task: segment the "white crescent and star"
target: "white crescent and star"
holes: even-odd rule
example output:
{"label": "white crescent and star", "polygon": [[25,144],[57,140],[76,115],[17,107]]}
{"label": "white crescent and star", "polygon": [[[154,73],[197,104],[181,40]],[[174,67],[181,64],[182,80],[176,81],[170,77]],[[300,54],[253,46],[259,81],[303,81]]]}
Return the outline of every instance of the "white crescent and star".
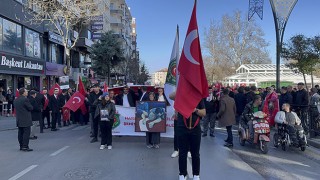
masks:
{"label": "white crescent and star", "polygon": [[184,46],[184,55],[186,56],[187,60],[191,62],[191,63],[196,65],[200,65],[200,63],[194,59],[191,53],[191,45],[194,40],[198,37],[198,34],[197,30],[194,30],[190,32],[186,38]]}
{"label": "white crescent and star", "polygon": [[[78,103],[82,102],[81,101],[80,97],[73,97],[73,104]],[[77,103],[75,100],[76,98],[78,101]]]}

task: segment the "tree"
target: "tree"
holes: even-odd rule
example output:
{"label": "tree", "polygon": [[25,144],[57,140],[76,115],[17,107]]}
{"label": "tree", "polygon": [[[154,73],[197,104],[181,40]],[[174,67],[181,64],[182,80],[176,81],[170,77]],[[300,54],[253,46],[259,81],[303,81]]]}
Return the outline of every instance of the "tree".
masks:
{"label": "tree", "polygon": [[119,64],[120,62],[124,60],[122,46],[121,48],[121,43],[119,37],[115,36],[112,31],[109,31],[104,34],[103,34],[101,40],[93,44],[91,50],[90,49],[91,54],[90,56],[92,60],[92,67],[95,72],[99,75],[104,77],[108,77],[108,85],[110,85],[110,75],[112,68]]}
{"label": "tree", "polygon": [[240,11],[235,11],[231,17],[227,14],[223,16],[221,22],[215,21],[211,21],[210,27],[205,32],[204,48],[208,51],[208,56],[204,58],[206,71],[209,80],[223,80],[227,76],[233,74],[236,68],[243,64],[249,64],[256,63],[254,64],[271,63],[271,60],[266,49],[269,44],[263,39],[264,34],[261,28],[255,23],[254,19],[247,21],[246,17],[242,15]]}
{"label": "tree", "polygon": [[287,66],[294,70],[295,72],[299,72],[303,74],[304,80],[307,89],[308,91],[308,87],[306,81],[306,74],[312,74],[315,70],[317,66],[315,65],[319,64],[319,56],[320,44],[319,37],[309,38],[305,37],[305,36],[300,34],[292,37],[290,39],[284,46],[281,55],[287,62]]}
{"label": "tree", "polygon": [[145,84],[145,83],[150,77],[149,72],[145,65],[146,64],[142,62],[140,65],[140,70],[137,82],[139,84]]}
{"label": "tree", "polygon": [[125,63],[127,63],[126,74],[127,82],[131,82],[135,84],[139,83],[138,82],[138,81],[140,74],[140,70],[139,59],[135,58],[136,59],[130,59]]}
{"label": "tree", "polygon": [[[64,62],[70,70],[70,50],[75,46],[80,34],[83,27],[87,25],[93,17],[95,17],[101,14],[98,10],[97,6],[98,2],[93,0],[28,0],[24,5],[24,10],[30,14],[32,18],[27,20],[34,24],[45,24],[49,28],[58,33],[63,39],[63,44],[65,48],[64,55]],[[79,32],[72,44],[70,37],[70,35],[71,30],[75,30]]]}

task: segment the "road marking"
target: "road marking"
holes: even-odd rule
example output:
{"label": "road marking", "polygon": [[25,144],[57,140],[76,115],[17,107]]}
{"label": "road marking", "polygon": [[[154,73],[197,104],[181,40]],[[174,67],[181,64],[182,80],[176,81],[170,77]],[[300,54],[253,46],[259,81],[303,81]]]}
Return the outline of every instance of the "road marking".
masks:
{"label": "road marking", "polygon": [[50,156],[55,156],[65,150],[71,146],[66,146],[62,148],[51,154]]}
{"label": "road marking", "polygon": [[189,177],[189,178],[193,178],[192,167],[192,158],[187,157],[187,170]]}
{"label": "road marking", "polygon": [[30,171],[38,166],[39,165],[32,165],[30,166],[24,170],[20,172],[14,176],[9,179],[10,180],[17,180],[18,179]]}

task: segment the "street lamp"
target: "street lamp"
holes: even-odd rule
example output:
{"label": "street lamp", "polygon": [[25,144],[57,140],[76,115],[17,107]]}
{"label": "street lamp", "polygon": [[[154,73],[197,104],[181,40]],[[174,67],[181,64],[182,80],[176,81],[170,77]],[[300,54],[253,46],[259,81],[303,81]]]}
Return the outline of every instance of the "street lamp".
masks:
{"label": "street lamp", "polygon": [[271,5],[274,18],[275,27],[276,33],[276,87],[279,92],[280,89],[280,55],[282,50],[283,38],[286,25],[289,17],[292,11],[298,0],[270,0]]}

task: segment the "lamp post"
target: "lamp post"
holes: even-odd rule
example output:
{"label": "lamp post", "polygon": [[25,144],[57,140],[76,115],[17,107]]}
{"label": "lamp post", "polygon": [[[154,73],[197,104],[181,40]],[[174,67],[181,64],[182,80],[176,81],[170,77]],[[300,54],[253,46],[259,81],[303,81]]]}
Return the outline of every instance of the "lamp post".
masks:
{"label": "lamp post", "polygon": [[284,33],[287,22],[290,15],[292,11],[298,0],[269,0],[271,5],[274,19],[276,35],[276,87],[279,92],[280,88],[280,57],[282,49]]}

